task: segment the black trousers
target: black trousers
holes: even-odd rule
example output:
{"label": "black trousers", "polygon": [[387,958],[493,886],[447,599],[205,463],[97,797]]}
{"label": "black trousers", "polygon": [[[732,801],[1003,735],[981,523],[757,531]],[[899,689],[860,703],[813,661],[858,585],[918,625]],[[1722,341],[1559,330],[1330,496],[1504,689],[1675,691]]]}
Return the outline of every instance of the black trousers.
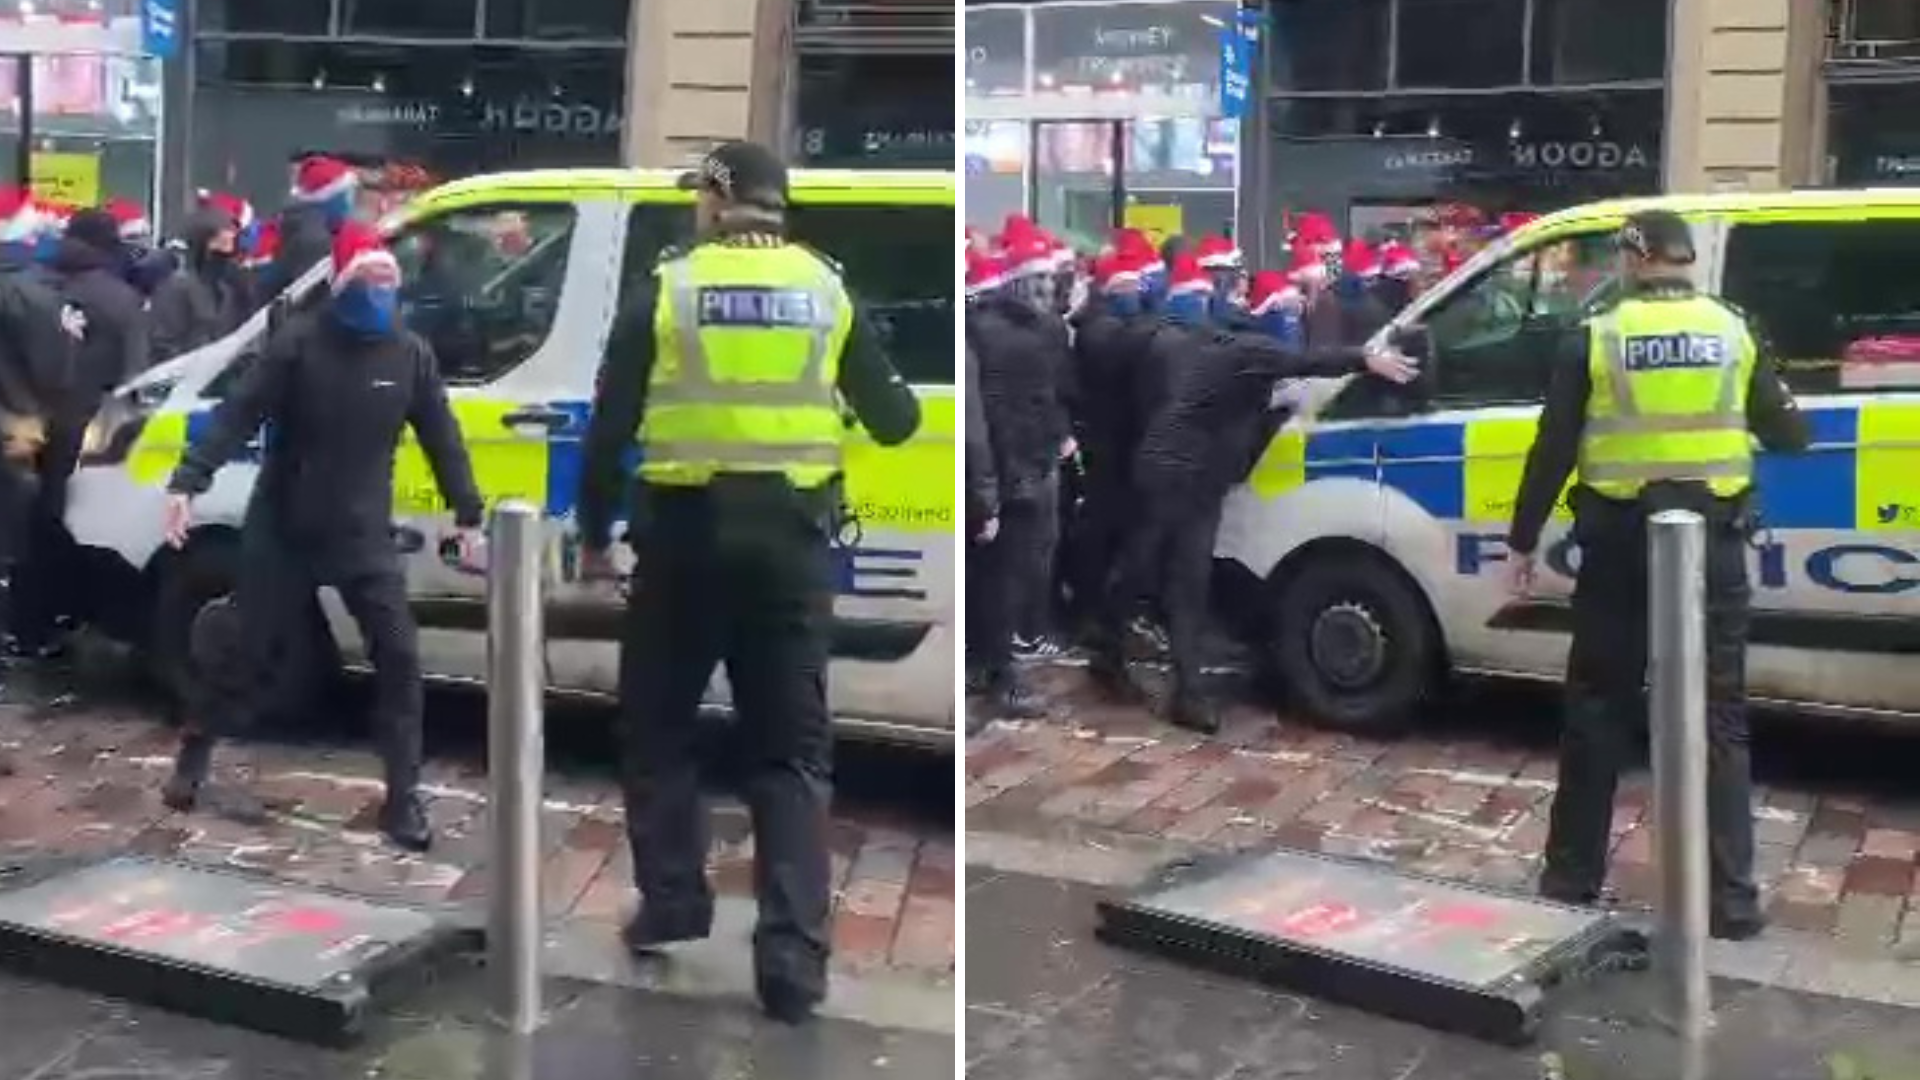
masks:
{"label": "black trousers", "polygon": [[1122,553],[1130,522],[1137,516],[1129,481],[1118,454],[1089,452],[1078,513],[1074,515],[1072,532],[1064,538],[1061,574],[1070,589],[1070,615],[1084,622],[1099,619]]}
{"label": "black trousers", "polygon": [[372,722],[390,796],[409,793],[418,786],[422,764],[424,693],[416,622],[409,602],[404,570],[397,556],[367,561],[361,568],[322,572],[314,561],[252,527],[245,530],[233,610],[227,618],[203,618],[197,626],[192,647],[196,680],[207,699],[193,704],[195,726],[210,736],[230,736],[248,731],[265,716],[284,709],[289,666],[309,658],[291,655],[308,643],[307,623],[318,588],[329,585],[338,592],[366,644],[373,669]]}
{"label": "black trousers", "polygon": [[19,568],[14,598],[14,621],[9,628],[23,648],[34,649],[50,643],[60,617],[78,615],[90,607],[84,573],[79,564],[79,550],[64,524],[68,485],[78,460],[84,425],[67,421],[50,427],[48,445],[43,451],[39,479],[28,514],[25,557]]}
{"label": "black trousers", "polygon": [[1566,715],[1541,888],[1552,895],[1585,901],[1598,895],[1605,878],[1614,800],[1620,772],[1635,758],[1647,723],[1648,584],[1647,515],[1670,506],[1701,511],[1708,519],[1706,582],[1709,776],[1708,802],[1711,887],[1714,909],[1721,917],[1746,918],[1756,914],[1751,766],[1745,692],[1745,657],[1750,618],[1745,515],[1701,497],[1664,499],[1655,491],[1640,505],[1607,500],[1584,490],[1575,492],[1576,535],[1581,561],[1573,599],[1574,635],[1568,663]]}
{"label": "black trousers", "polygon": [[21,576],[19,565],[29,555],[34,505],[39,484],[32,470],[0,461],[0,639],[13,629],[15,619],[16,593]]}
{"label": "black trousers", "polygon": [[974,547],[969,552],[968,576],[971,590],[977,573],[980,592],[970,599],[969,620],[970,645],[977,663],[990,683],[1005,681],[1011,673],[1011,639],[1014,634],[1033,635],[1043,632],[1050,621],[1055,552],[1059,536],[1059,476],[1055,474],[1009,498],[1003,496],[998,531],[992,542]]}
{"label": "black trousers", "polygon": [[1129,533],[1096,648],[1098,662],[1104,666],[1116,664],[1127,621],[1144,611],[1156,597],[1166,620],[1175,699],[1193,700],[1199,696],[1202,647],[1208,622],[1213,555],[1223,502],[1204,493],[1158,485],[1138,487],[1136,496],[1147,512],[1144,521]]}
{"label": "black trousers", "polygon": [[762,986],[773,980],[818,996],[825,993],[832,892],[829,840],[831,741],[826,682],[833,587],[827,514],[779,479],[778,490],[723,489],[724,479],[703,490],[643,492],[631,536],[637,558],[621,658],[621,716],[627,820],[636,878],[649,920],[699,929],[710,924],[714,897],[705,871],[710,839],[699,765],[699,705],[716,664],[725,664],[737,716],[736,753],[754,833],[754,878],[759,912],[754,938],[755,969]]}

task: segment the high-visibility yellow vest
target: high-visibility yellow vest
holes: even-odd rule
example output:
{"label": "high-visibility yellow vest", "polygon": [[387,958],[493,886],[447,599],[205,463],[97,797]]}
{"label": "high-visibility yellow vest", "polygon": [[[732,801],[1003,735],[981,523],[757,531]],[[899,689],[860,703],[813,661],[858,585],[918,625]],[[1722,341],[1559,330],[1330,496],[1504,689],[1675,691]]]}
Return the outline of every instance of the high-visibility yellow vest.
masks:
{"label": "high-visibility yellow vest", "polygon": [[656,352],[639,439],[644,449],[639,474],[648,483],[676,486],[705,486],[716,474],[780,473],[801,490],[819,487],[841,471],[844,427],[835,392],[840,358],[852,325],[851,302],[836,272],[818,256],[799,246],[756,247],[703,244],[658,266],[659,300],[653,318]]}
{"label": "high-visibility yellow vest", "polygon": [[1603,495],[1618,499],[1634,499],[1649,482],[1698,480],[1722,498],[1738,495],[1752,484],[1752,447],[1745,414],[1750,383],[1758,347],[1738,314],[1710,298],[1693,296],[1669,299],[1628,300],[1590,322],[1589,362],[1591,388],[1578,467],[1579,481]]}

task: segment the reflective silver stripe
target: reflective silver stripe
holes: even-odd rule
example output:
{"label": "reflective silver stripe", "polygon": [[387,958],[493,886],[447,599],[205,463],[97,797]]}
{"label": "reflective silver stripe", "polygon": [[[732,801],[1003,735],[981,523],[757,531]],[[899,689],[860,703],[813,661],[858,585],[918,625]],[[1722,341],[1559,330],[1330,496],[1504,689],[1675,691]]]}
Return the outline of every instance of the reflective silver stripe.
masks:
{"label": "reflective silver stripe", "polygon": [[1747,478],[1751,472],[1751,462],[1745,459],[1696,462],[1643,462],[1590,464],[1582,460],[1579,466],[1580,479],[1601,483],[1638,481],[1647,482],[1670,480],[1680,481],[1726,478]]}
{"label": "reflective silver stripe", "polygon": [[1655,414],[1588,418],[1585,433],[1595,436],[1607,436],[1623,434],[1712,434],[1746,430],[1745,418],[1737,414],[1711,413],[1692,414]]}
{"label": "reflective silver stripe", "polygon": [[660,267],[663,290],[673,308],[680,354],[677,377],[654,382],[649,389],[649,402],[663,404],[725,405],[736,404],[800,407],[837,408],[834,386],[825,378],[826,358],[838,313],[839,289],[829,288],[830,278],[810,292],[823,319],[811,332],[808,359],[799,376],[793,381],[745,382],[714,380],[698,327],[698,292],[686,260],[673,260]]}
{"label": "reflective silver stripe", "polygon": [[773,443],[723,442],[708,440],[648,440],[641,468],[643,474],[649,466],[707,465],[763,468],[777,470],[796,465],[840,466],[842,454],[840,446],[811,443]]}

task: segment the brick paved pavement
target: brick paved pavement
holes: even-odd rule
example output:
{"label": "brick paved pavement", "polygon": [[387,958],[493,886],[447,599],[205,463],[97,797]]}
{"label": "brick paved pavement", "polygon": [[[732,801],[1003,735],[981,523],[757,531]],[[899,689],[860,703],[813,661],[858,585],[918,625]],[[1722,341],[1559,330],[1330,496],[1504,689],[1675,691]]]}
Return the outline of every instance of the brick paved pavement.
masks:
{"label": "brick paved pavement", "polygon": [[[476,769],[439,761],[428,766],[429,812],[441,838],[429,857],[407,856],[382,845],[372,831],[381,790],[374,756],[359,750],[262,742],[223,746],[219,769],[245,775],[274,812],[275,823],[256,829],[204,815],[171,815],[156,797],[174,743],[168,731],[134,709],[88,705],[63,709],[0,705],[0,756],[13,755],[17,770],[0,778],[0,861],[30,855],[134,851],[239,867],[374,897],[425,903],[485,901],[487,879],[484,776]],[[837,816],[832,828],[838,901],[834,924],[835,964],[845,973],[894,973],[930,984],[947,984],[954,962],[954,851],[950,835],[905,821],[860,814]],[[544,825],[545,885],[549,918],[612,938],[633,903],[628,849],[612,779],[549,775]],[[713,875],[721,897],[751,897],[751,841],[744,810],[729,803],[716,812]]]}
{"label": "brick paved pavement", "polygon": [[[1412,870],[1503,887],[1530,888],[1537,874],[1555,776],[1552,699],[1541,696],[1538,733],[1518,740],[1454,728],[1440,735],[1381,742],[1322,731],[1243,704],[1229,708],[1221,736],[1209,740],[1156,722],[1140,710],[1100,706],[1079,670],[1053,668],[1036,672],[1037,685],[1066,706],[1064,719],[994,727],[971,743],[967,752],[966,815],[970,835],[1139,837],[1204,849],[1228,850],[1275,842],[1312,850],[1377,857]],[[1873,955],[1897,944],[1920,944],[1920,789],[1906,797],[1763,785],[1758,788],[1758,868],[1777,927],[1828,936],[1841,954]],[[1646,775],[1626,779],[1615,816],[1612,885],[1624,905],[1645,906],[1654,894]]]}

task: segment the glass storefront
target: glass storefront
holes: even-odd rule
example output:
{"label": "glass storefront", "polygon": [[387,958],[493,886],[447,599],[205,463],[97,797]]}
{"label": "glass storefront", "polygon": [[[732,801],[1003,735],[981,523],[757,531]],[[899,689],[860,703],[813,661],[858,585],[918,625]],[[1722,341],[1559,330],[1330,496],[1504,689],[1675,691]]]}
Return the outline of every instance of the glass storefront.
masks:
{"label": "glass storefront", "polygon": [[158,172],[162,103],[160,62],[142,54],[139,14],[134,0],[53,0],[47,3],[23,4],[0,20],[0,168],[12,184],[22,136],[18,54],[29,54],[32,114],[29,129],[33,186],[40,193],[75,205],[90,206],[121,197],[153,210]]}
{"label": "glass storefront", "polygon": [[840,53],[799,57],[795,148],[800,162],[812,167],[953,169],[954,157],[954,110],[951,48],[941,55]]}
{"label": "glass storefront", "polygon": [[[1276,223],[1304,212],[1325,213],[1347,234],[1373,239],[1407,234],[1436,217],[1496,224],[1502,214],[1543,212],[1597,199],[1660,191],[1667,0],[1271,0],[1268,6],[1264,180],[1243,206]],[[1277,248],[1280,228],[1272,228],[1268,248]]]}
{"label": "glass storefront", "polygon": [[506,168],[612,166],[620,161],[628,0],[277,0],[201,0],[194,58],[192,145],[188,154],[193,185],[235,191],[268,211],[286,201],[289,160],[310,151],[340,154],[359,164],[409,167],[431,182]]}
{"label": "glass storefront", "polygon": [[1237,6],[1213,0],[1089,3],[1065,1],[1021,6],[981,6],[966,10],[967,67],[965,153],[967,222],[991,230],[1011,212],[1025,212],[1084,247],[1096,246],[1117,220],[1158,233],[1232,231],[1239,180],[1239,123],[1221,118],[1221,37],[1233,23]]}

